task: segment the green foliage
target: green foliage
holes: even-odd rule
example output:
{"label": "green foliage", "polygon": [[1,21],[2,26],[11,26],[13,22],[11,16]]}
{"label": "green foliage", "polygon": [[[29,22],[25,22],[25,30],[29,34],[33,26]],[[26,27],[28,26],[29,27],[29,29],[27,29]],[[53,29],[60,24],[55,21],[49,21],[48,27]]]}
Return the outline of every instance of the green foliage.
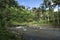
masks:
{"label": "green foliage", "polygon": [[[11,7],[16,7],[13,5],[15,5],[14,1],[15,3],[15,0],[0,0],[0,40],[18,40],[18,36],[17,38],[16,35],[12,33],[10,33],[7,29],[7,28],[11,23],[12,18],[13,20],[12,15],[12,14],[10,10]],[[10,4],[10,3],[14,3],[14,4]],[[17,3],[16,2],[16,4],[17,4]]]}
{"label": "green foliage", "polygon": [[[60,3],[56,0],[52,1],[53,2],[56,4],[52,5],[51,6],[51,1],[48,0],[44,0],[44,1],[41,7],[37,8],[33,8],[30,10],[25,9],[25,7],[23,6],[19,6],[17,2],[14,0],[0,0],[0,40],[18,40],[18,38],[14,35],[16,34],[10,33],[11,32],[7,31],[7,27],[9,27],[14,25],[27,24],[27,25],[32,24],[37,24],[41,25],[42,23],[42,25],[47,24],[48,25],[49,24],[53,25],[51,24],[56,25],[60,25],[60,13],[59,9],[60,5],[59,7]],[[54,12],[54,9],[57,4],[58,6],[58,12]],[[46,10],[47,6],[49,8],[50,9]]]}
{"label": "green foliage", "polygon": [[18,38],[14,35],[16,34],[11,33],[6,30],[1,30],[0,28],[0,40],[18,40]]}

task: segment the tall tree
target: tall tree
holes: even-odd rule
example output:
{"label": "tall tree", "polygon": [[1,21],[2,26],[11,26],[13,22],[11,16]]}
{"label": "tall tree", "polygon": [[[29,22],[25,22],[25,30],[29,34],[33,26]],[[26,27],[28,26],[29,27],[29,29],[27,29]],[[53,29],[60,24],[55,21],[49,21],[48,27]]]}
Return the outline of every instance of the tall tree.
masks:
{"label": "tall tree", "polygon": [[60,21],[58,20],[60,20],[59,13],[60,1],[60,0],[51,0],[53,1],[55,6],[58,6],[58,12],[57,17],[58,25]]}
{"label": "tall tree", "polygon": [[17,40],[17,36],[16,38],[15,34],[10,33],[7,29],[7,26],[10,21],[10,14],[11,16],[10,9],[12,7],[16,7],[14,6],[15,4],[15,0],[0,0],[0,40]]}

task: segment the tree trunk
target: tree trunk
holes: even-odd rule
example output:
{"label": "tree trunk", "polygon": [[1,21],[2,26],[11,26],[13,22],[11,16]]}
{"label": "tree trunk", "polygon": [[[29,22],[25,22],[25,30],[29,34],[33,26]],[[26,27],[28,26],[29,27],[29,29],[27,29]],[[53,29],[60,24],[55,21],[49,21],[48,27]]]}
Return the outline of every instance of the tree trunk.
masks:
{"label": "tree trunk", "polygon": [[59,6],[58,4],[58,10],[57,19],[58,25],[59,23]]}

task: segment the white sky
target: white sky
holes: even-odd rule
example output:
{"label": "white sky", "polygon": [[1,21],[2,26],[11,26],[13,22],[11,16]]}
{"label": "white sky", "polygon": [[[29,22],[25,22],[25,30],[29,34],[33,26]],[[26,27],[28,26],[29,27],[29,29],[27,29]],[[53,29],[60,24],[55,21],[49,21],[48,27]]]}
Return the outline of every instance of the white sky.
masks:
{"label": "white sky", "polygon": [[56,9],[55,7],[54,12],[58,11],[58,6],[56,6]]}

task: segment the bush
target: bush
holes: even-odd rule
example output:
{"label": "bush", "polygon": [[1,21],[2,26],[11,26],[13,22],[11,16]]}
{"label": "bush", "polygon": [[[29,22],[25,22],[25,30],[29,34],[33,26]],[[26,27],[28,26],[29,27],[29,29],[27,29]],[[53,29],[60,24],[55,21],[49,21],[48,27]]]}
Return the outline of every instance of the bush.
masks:
{"label": "bush", "polygon": [[0,30],[0,40],[18,40],[18,38],[14,35],[16,34],[11,33],[6,30]]}

